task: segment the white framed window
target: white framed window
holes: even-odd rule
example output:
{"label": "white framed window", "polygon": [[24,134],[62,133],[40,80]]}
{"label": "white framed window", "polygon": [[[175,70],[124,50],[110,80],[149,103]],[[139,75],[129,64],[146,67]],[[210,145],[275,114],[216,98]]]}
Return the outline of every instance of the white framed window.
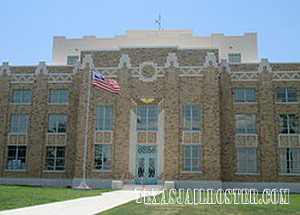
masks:
{"label": "white framed window", "polygon": [[7,160],[6,165],[6,169],[9,170],[25,170],[26,162],[26,146],[8,146]]}
{"label": "white framed window", "polygon": [[256,133],[256,129],[255,116],[254,114],[237,114],[236,117],[236,133],[239,134],[254,134]]}
{"label": "white framed window", "polygon": [[182,164],[182,171],[185,172],[201,172],[201,146],[199,145],[188,145],[184,144],[182,147],[183,151]]}
{"label": "white framed window", "polygon": [[10,133],[26,133],[28,132],[29,116],[28,114],[12,114],[11,116],[10,129]]}
{"label": "white framed window", "polygon": [[300,174],[300,148],[281,148],[279,149],[280,161],[280,173],[287,174]]}
{"label": "white framed window", "polygon": [[297,93],[297,89],[295,88],[281,88],[276,90],[276,102],[298,102]]}
{"label": "white framed window", "polygon": [[32,91],[29,89],[13,89],[12,94],[12,103],[15,104],[29,104],[31,103]]}
{"label": "white framed window", "polygon": [[256,102],[255,92],[255,88],[236,88],[234,91],[235,98],[235,102]]}
{"label": "white framed window", "polygon": [[229,53],[228,56],[228,62],[231,63],[241,63],[241,54],[239,53]]}
{"label": "white framed window", "polygon": [[183,105],[183,130],[186,131],[200,131],[200,130],[201,109],[199,105]]}
{"label": "white framed window", "polygon": [[65,147],[63,146],[48,146],[47,148],[46,146],[46,151],[45,166],[44,170],[47,171],[64,171],[65,169]]}
{"label": "white framed window", "polygon": [[110,144],[96,144],[94,150],[94,168],[95,170],[104,171],[108,171],[112,169],[112,145]]}
{"label": "white framed window", "polygon": [[49,92],[49,99],[48,103],[51,104],[68,104],[69,100],[69,90],[67,89],[50,89]]}
{"label": "white framed window", "polygon": [[296,134],[300,133],[300,129],[299,127],[300,121],[298,115],[294,114],[280,114],[278,118],[278,123],[279,133],[282,134]]}
{"label": "white framed window", "polygon": [[49,114],[48,119],[48,133],[66,133],[67,129],[67,118],[66,114]]}
{"label": "white framed window", "polygon": [[112,131],[112,127],[113,115],[112,117],[113,107],[111,106],[107,106],[101,105],[103,106],[97,106],[96,109],[96,130],[99,131]]}
{"label": "white framed window", "polygon": [[142,131],[157,131],[158,117],[158,108],[157,106],[143,105],[138,105],[137,110],[138,117],[137,126],[137,130]]}
{"label": "white framed window", "polygon": [[78,60],[79,60],[79,56],[77,55],[73,55],[71,56],[67,56],[67,65],[75,65]]}
{"label": "white framed window", "polygon": [[237,173],[257,173],[257,155],[256,148],[237,148]]}

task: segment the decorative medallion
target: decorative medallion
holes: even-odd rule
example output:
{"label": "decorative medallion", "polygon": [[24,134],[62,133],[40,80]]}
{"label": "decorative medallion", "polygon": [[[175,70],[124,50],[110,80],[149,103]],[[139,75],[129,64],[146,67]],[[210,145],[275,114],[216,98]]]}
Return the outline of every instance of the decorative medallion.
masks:
{"label": "decorative medallion", "polygon": [[140,65],[139,74],[139,79],[144,82],[151,82],[156,80],[157,78],[157,66],[154,62],[150,61],[151,62],[144,62]]}

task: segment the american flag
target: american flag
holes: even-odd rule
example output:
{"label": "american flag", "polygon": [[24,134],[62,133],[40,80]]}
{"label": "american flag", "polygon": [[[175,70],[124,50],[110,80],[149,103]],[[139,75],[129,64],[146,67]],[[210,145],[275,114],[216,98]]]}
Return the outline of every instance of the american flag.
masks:
{"label": "american flag", "polygon": [[95,87],[100,88],[111,93],[116,94],[120,94],[121,92],[120,86],[119,85],[115,80],[106,78],[100,73],[94,70],[92,71],[93,75],[93,82],[92,82]]}

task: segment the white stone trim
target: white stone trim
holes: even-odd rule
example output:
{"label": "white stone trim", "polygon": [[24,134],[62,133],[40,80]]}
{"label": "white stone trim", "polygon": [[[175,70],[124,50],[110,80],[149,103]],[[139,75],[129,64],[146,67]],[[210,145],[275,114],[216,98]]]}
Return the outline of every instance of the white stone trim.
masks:
{"label": "white stone trim", "polygon": [[[300,148],[300,134],[278,134],[278,147],[281,148]],[[299,140],[297,141],[295,142],[298,142],[298,145],[293,144],[291,138],[295,138]],[[287,142],[285,142],[281,141],[281,137],[287,137]]]}
{"label": "white stone trim", "polygon": [[259,73],[264,72],[264,69],[266,69],[266,72],[272,72],[272,69],[268,60],[269,59],[261,59],[260,63],[259,64],[258,71]]}
{"label": "white stone trim", "polygon": [[73,79],[73,73],[52,73],[48,74],[48,83],[72,83]]}
{"label": "white stone trim", "polygon": [[11,83],[34,83],[35,79],[35,74],[21,73],[19,74],[11,74],[10,84]]}
{"label": "white stone trim", "polygon": [[162,110],[159,112],[158,119],[158,124],[157,141],[157,176],[160,176],[163,172],[164,174],[164,142],[165,138],[164,129],[165,111],[166,110]]}
{"label": "white stone trim", "polygon": [[215,54],[212,52],[208,52],[206,56],[205,57],[204,67],[206,67],[204,68],[212,66],[214,67],[218,67],[218,65]]}
{"label": "white stone trim", "polygon": [[35,71],[36,76],[37,75],[42,74],[46,74],[48,73],[47,66],[45,61],[40,61]]}
{"label": "white stone trim", "polygon": [[[157,64],[152,61],[148,61],[141,63],[139,66],[139,80],[143,81],[144,82],[152,82],[156,80],[157,78]],[[154,69],[154,74],[150,77],[146,77],[142,74],[143,70],[143,68],[146,66],[152,66]]]}
{"label": "white stone trim", "polygon": [[9,62],[3,62],[1,67],[0,70],[0,76],[3,75],[5,75],[10,76],[11,74],[10,67],[9,66]]}
{"label": "white stone trim", "polygon": [[88,54],[84,56],[82,62],[81,68],[83,69],[86,68],[92,68],[94,67],[92,55],[90,54]]}
{"label": "white stone trim", "polygon": [[124,67],[126,65],[127,68],[132,68],[132,66],[130,58],[128,54],[122,54],[120,58],[120,60],[117,68],[120,69]]}
{"label": "white stone trim", "polygon": [[130,109],[130,127],[129,144],[129,172],[132,173],[133,176],[135,176],[136,157],[136,153],[137,137],[137,133],[136,129],[137,125],[137,114],[133,111],[135,110]]}
{"label": "white stone trim", "polygon": [[176,55],[176,53],[168,53],[167,60],[165,64],[165,67],[169,67],[173,66],[175,67],[179,67],[178,59]]}

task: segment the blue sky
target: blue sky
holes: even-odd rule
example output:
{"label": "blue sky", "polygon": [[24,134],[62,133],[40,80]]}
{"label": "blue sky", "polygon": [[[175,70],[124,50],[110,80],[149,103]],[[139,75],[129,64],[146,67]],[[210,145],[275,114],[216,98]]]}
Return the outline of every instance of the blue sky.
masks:
{"label": "blue sky", "polygon": [[75,38],[85,35],[95,35],[99,37],[112,37],[116,34],[122,34],[127,30],[155,30],[154,21],[158,14],[162,13],[162,26],[163,30],[184,29],[194,30],[194,36],[206,36],[212,33],[223,33],[227,35],[241,35],[245,32],[258,32],[258,38],[259,58],[268,58],[272,62],[300,62],[300,0],[250,0],[246,1],[238,0],[169,0],[165,1],[161,0],[129,0],[125,1],[111,0],[88,0],[82,1],[72,0],[0,0],[0,18],[1,22],[0,29],[0,63],[7,60],[13,65],[29,65],[36,64],[41,60],[46,60],[50,65],[52,52],[52,37],[58,35]]}

